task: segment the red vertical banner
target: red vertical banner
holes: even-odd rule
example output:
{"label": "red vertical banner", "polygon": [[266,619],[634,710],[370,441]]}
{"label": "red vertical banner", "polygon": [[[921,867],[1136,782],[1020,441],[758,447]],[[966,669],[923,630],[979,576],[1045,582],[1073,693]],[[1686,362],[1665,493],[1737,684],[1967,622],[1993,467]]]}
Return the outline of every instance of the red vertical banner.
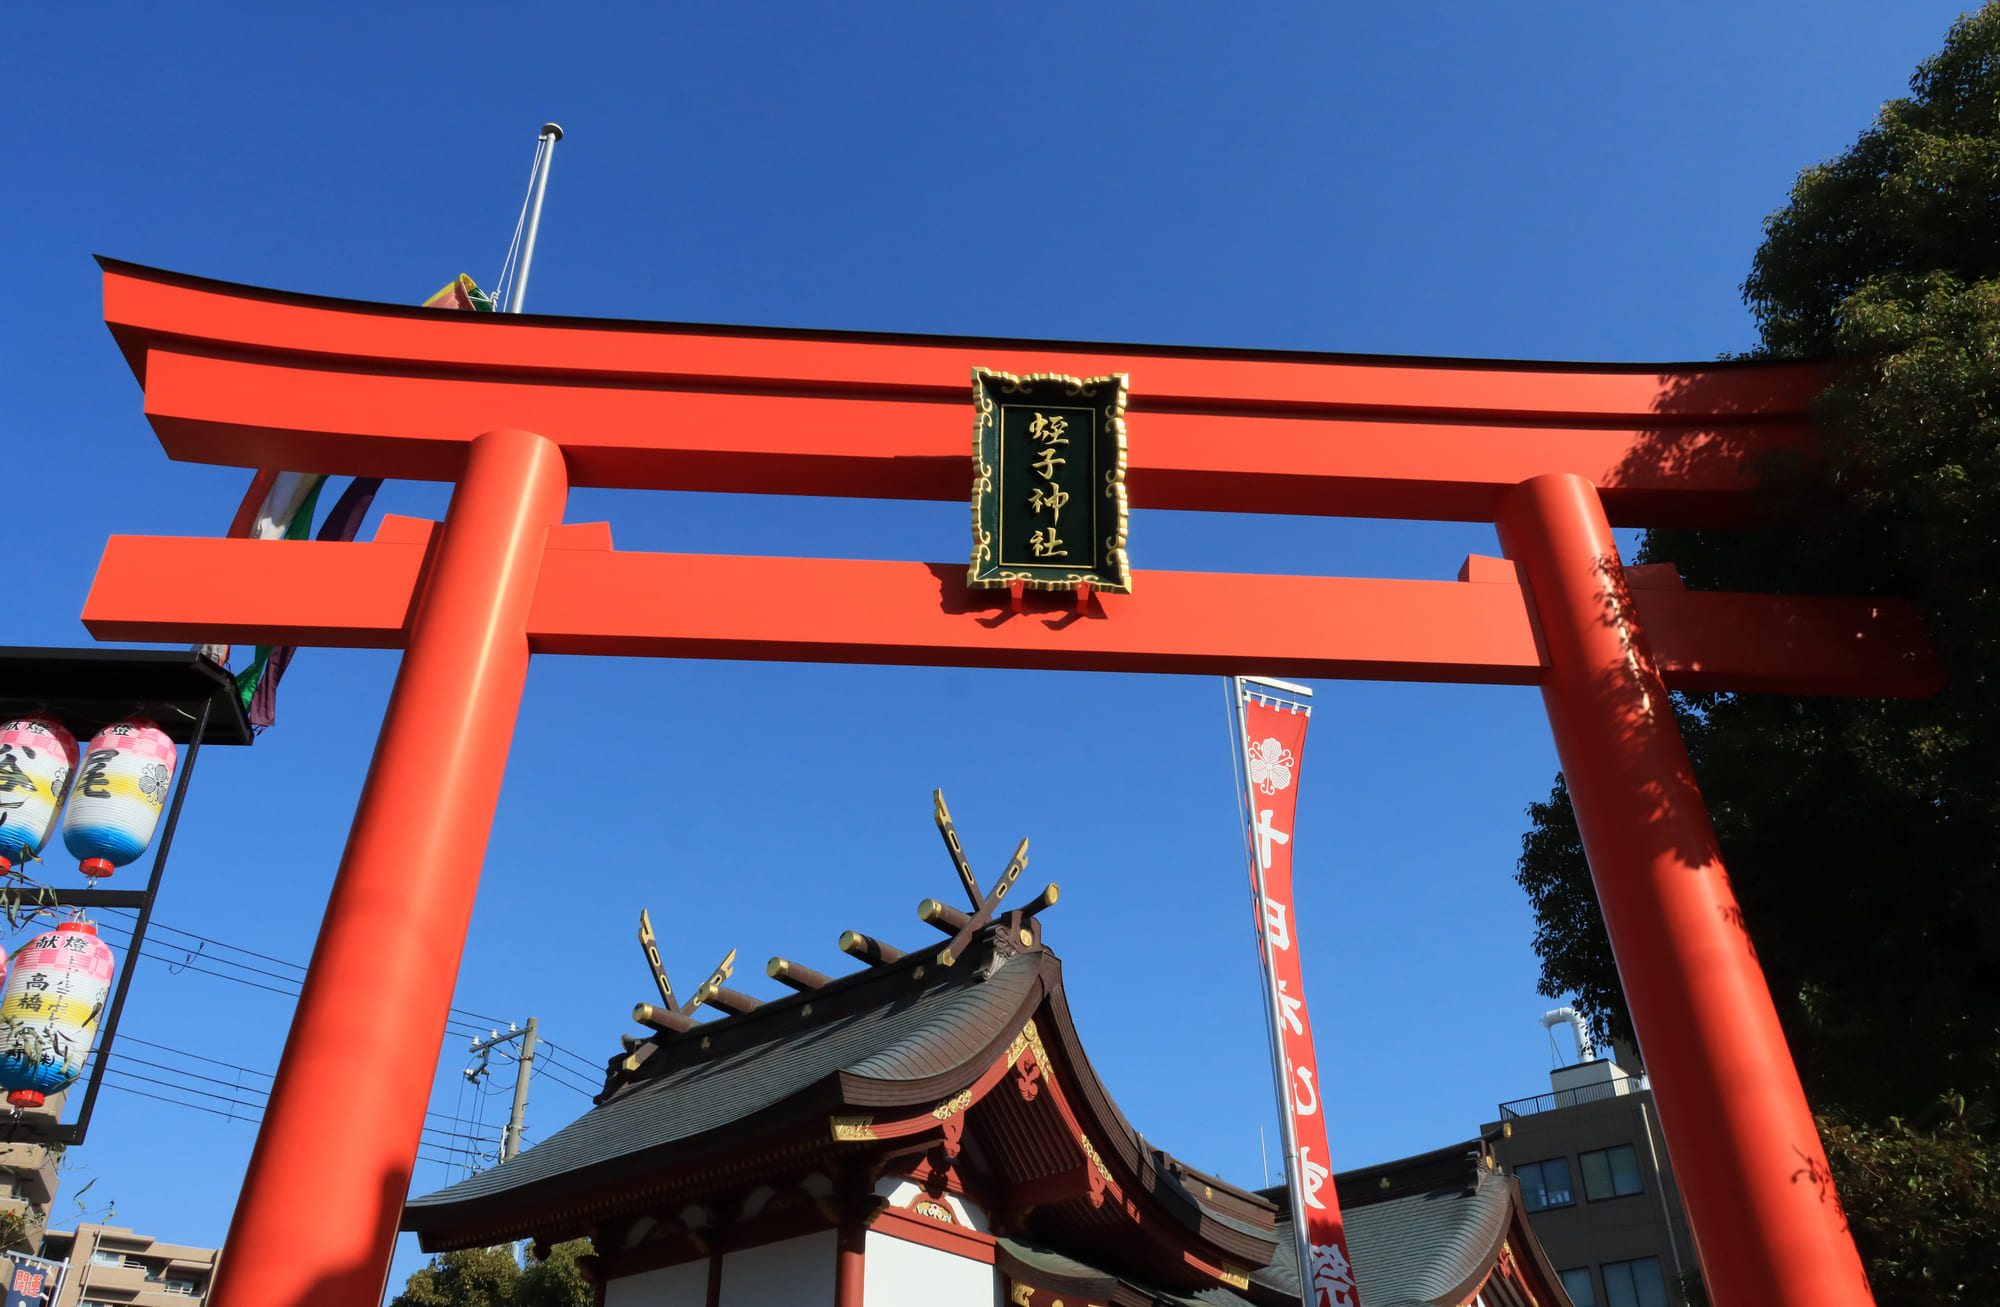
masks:
{"label": "red vertical banner", "polygon": [[1359,1307],[1346,1236],[1332,1179],[1319,1073],[1303,984],[1293,892],[1294,833],[1301,759],[1310,714],[1297,704],[1266,700],[1239,680],[1233,682],[1245,792],[1253,899],[1271,1022],[1279,1107],[1284,1126],[1288,1176],[1301,1272],[1302,1299],[1310,1307]]}

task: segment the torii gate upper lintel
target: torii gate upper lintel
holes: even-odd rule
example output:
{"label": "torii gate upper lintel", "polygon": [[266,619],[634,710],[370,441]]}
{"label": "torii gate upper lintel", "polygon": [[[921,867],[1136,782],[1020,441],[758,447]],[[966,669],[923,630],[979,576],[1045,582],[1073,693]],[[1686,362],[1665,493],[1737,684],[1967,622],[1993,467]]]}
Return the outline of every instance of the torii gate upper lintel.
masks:
{"label": "torii gate upper lintel", "polygon": [[[1917,611],[1900,601],[1692,593],[1667,569],[1621,567],[1611,523],[1710,524],[1746,516],[1757,451],[1809,443],[1808,405],[1824,379],[1819,364],[1640,366],[1486,363],[786,331],[446,313],[270,292],[105,261],[106,320],[145,388],[147,416],[174,459],[456,482],[444,526],[391,517],[369,544],[112,537],[83,615],[97,638],[402,647],[406,652],[213,1290],[217,1307],[297,1307],[379,1301],[531,652],[1528,683],[1541,687],[1684,1196],[1719,1307],[1859,1307],[1871,1299],[1665,695],[1671,688],[1910,696],[1934,691],[1941,675]],[[964,587],[965,565],[622,553],[604,526],[561,524],[570,485],[942,499],[966,497],[972,368],[1133,374],[1129,487],[1138,506],[1493,521],[1510,560],[1471,558],[1456,582],[1137,572],[1133,594],[1027,600]]]}

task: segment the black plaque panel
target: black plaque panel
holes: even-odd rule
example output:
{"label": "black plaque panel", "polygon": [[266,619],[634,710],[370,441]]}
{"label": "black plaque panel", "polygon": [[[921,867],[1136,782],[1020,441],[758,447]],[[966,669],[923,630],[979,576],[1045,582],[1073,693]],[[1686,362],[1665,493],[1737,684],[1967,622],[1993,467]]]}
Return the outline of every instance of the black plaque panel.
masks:
{"label": "black plaque panel", "polygon": [[1052,374],[1018,376],[974,368],[975,428],[972,505],[974,542],[969,586],[1074,589],[1083,584],[1102,591],[1128,592],[1125,407],[1128,377],[1124,374],[1085,379]]}

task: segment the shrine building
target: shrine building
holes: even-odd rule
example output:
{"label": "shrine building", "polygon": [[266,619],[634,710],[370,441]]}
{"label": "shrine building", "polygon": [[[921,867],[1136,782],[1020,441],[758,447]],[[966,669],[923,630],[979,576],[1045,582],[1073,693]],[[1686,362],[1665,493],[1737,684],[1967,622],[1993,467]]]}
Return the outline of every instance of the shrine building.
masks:
{"label": "shrine building", "polygon": [[[634,1014],[652,1032],[612,1060],[595,1108],[541,1143],[492,1169],[408,1203],[401,1223],[431,1252],[533,1239],[539,1247],[587,1236],[595,1249],[583,1262],[602,1307],[994,1307],[1150,1307],[1154,1304],[1299,1304],[1298,1262],[1285,1187],[1249,1192],[1181,1163],[1129,1123],[1090,1064],[1066,1000],[1059,957],[1044,945],[1038,911],[1055,900],[1055,890],[985,926],[931,899],[919,911],[964,951],[947,964],[936,947],[907,953],[850,931],[840,947],[870,965],[836,979],[775,957],[766,971],[794,992],[765,1002],[724,986],[728,963],[678,1006],[660,970],[663,1006],[641,1004]],[[1568,1307],[1568,1300],[1529,1226],[1519,1187],[1478,1138],[1451,1147],[1333,1177],[1351,1243],[1352,1276],[1365,1307]],[[719,1019],[692,1019],[703,1004]]]}

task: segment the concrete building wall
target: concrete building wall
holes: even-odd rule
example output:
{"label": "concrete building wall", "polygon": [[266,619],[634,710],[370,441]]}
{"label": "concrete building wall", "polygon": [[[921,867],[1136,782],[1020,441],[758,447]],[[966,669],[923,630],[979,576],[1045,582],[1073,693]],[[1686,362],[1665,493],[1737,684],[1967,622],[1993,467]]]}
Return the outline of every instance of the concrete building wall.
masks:
{"label": "concrete building wall", "polygon": [[[1697,1269],[1698,1264],[1649,1091],[1635,1090],[1606,1098],[1508,1117],[1484,1128],[1507,1172],[1518,1176],[1522,1168],[1560,1157],[1567,1166],[1573,1190],[1570,1203],[1530,1212],[1529,1221],[1558,1273],[1589,1269],[1594,1301],[1601,1307],[1610,1302],[1602,1272],[1604,1265],[1656,1257],[1669,1290],[1677,1276]],[[1582,1155],[1621,1146],[1632,1147],[1643,1185],[1639,1193],[1592,1200],[1586,1194]]]}
{"label": "concrete building wall", "polygon": [[100,1304],[129,1307],[188,1307],[205,1302],[217,1257],[214,1250],[164,1243],[126,1228],[85,1223],[72,1232],[50,1231],[43,1242],[44,1257],[69,1260],[70,1268],[54,1307],[96,1307]]}
{"label": "concrete building wall", "polygon": [[[31,1252],[40,1246],[47,1211],[58,1188],[56,1158],[49,1148],[39,1144],[18,1142],[0,1144],[0,1214],[23,1217],[23,1235],[9,1243],[0,1243],[0,1251]],[[59,1121],[67,1094],[59,1093],[46,1100],[41,1106],[21,1111],[23,1122],[49,1126]]]}

